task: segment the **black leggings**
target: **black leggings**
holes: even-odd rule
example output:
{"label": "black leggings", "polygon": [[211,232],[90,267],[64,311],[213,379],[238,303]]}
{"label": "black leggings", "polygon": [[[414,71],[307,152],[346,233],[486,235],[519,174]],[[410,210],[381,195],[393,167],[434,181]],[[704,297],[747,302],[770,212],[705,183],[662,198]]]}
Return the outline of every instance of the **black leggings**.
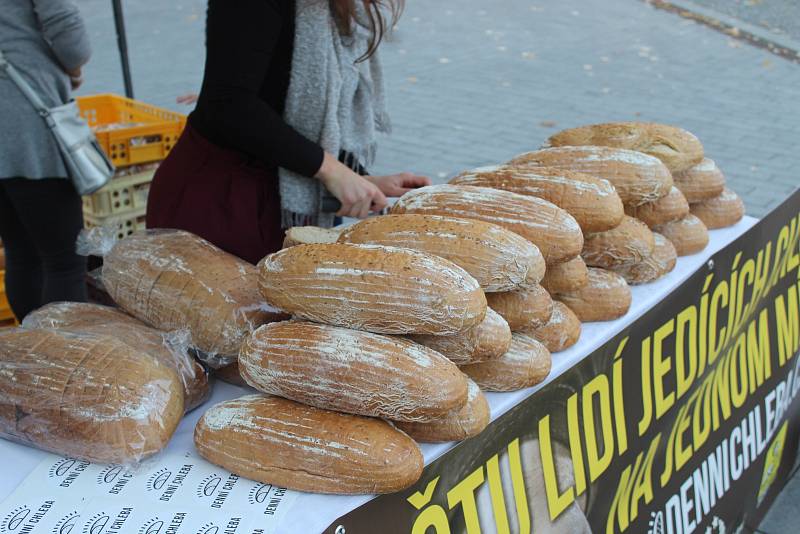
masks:
{"label": "black leggings", "polygon": [[11,309],[20,321],[31,311],[47,303],[58,301],[86,302],[86,258],[75,254],[75,241],[83,225],[81,199],[68,179],[51,179],[31,180],[23,178],[0,179],[0,237],[5,248],[6,260],[5,286]]}

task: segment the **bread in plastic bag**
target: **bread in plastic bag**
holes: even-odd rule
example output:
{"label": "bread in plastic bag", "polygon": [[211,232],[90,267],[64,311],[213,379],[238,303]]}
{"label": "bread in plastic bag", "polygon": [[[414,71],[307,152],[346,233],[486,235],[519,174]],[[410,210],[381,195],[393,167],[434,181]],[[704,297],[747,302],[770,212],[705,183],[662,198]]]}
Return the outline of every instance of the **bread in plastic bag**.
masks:
{"label": "bread in plastic bag", "polygon": [[31,330],[17,328],[0,331],[0,437],[37,447],[53,453],[99,463],[132,465],[161,450],[167,445],[184,412],[182,385],[174,371],[150,356],[108,336],[39,329]]}
{"label": "bread in plastic bag", "polygon": [[176,371],[184,389],[184,404],[187,412],[202,404],[210,395],[209,379],[205,370],[189,353],[189,333],[183,330],[167,333],[156,330],[117,309],[95,304],[63,302],[49,304],[28,314],[22,324],[25,329],[58,329],[76,333],[109,334],[134,349],[145,352]]}

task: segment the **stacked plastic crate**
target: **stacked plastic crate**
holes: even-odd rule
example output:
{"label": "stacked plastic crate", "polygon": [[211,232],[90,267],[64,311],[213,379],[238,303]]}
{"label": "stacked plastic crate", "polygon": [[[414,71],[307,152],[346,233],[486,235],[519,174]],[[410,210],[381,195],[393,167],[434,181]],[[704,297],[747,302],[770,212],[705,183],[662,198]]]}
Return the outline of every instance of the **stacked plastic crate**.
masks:
{"label": "stacked plastic crate", "polygon": [[4,281],[5,275],[5,258],[4,249],[2,245],[2,241],[0,241],[0,326],[3,326],[5,323],[14,321],[14,316],[10,309],[6,296]]}

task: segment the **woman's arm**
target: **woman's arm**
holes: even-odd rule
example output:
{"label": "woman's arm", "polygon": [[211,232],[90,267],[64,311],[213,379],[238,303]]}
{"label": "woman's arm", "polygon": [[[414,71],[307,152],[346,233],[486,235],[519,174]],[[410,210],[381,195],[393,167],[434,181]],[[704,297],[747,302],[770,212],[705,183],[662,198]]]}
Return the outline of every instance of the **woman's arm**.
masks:
{"label": "woman's arm", "polygon": [[70,0],[32,0],[35,13],[41,26],[44,37],[65,72],[74,78],[79,78],[81,67],[88,62],[91,55],[91,49],[89,40],[83,20],[77,7]]}

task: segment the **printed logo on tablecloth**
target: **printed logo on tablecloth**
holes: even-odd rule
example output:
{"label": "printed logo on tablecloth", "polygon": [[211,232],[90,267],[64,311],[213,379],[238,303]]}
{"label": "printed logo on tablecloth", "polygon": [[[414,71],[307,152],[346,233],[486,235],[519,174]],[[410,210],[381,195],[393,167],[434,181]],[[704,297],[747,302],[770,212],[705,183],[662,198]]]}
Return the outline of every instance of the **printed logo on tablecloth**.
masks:
{"label": "printed logo on tablecloth", "polygon": [[101,534],[111,520],[111,516],[106,512],[99,512],[92,515],[83,525],[82,530],[82,534]]}
{"label": "printed logo on tablecloth", "polygon": [[57,521],[51,532],[53,534],[71,534],[78,523],[81,515],[76,511],[73,511],[68,514]]}
{"label": "printed logo on tablecloth", "polygon": [[49,479],[55,482],[60,487],[66,488],[71,486],[92,464],[89,462],[78,460],[74,458],[62,457],[53,463],[48,470],[48,475]]}
{"label": "printed logo on tablecloth", "polygon": [[172,471],[171,471],[166,468],[163,468],[158,470],[154,473],[148,478],[146,486],[148,491],[160,491],[169,480],[172,475]]}
{"label": "printed logo on tablecloth", "polygon": [[49,500],[45,500],[36,508],[26,505],[22,505],[14,508],[0,520],[0,534],[13,534],[25,532],[31,532],[39,523],[43,521],[54,505],[55,501]]}
{"label": "printed logo on tablecloth", "polygon": [[17,531],[31,513],[31,509],[27,506],[20,506],[9,513],[0,523],[0,533],[15,532]]}
{"label": "printed logo on tablecloth", "polygon": [[114,495],[120,494],[130,481],[134,479],[134,474],[123,466],[117,465],[109,465],[100,471],[96,478],[97,485],[104,488],[107,493]]}
{"label": "printed logo on tablecloth", "polygon": [[230,474],[224,477],[213,473],[204,478],[197,486],[196,491],[197,496],[203,503],[207,503],[212,508],[221,509],[230,495],[239,480],[239,476],[234,474]]}

